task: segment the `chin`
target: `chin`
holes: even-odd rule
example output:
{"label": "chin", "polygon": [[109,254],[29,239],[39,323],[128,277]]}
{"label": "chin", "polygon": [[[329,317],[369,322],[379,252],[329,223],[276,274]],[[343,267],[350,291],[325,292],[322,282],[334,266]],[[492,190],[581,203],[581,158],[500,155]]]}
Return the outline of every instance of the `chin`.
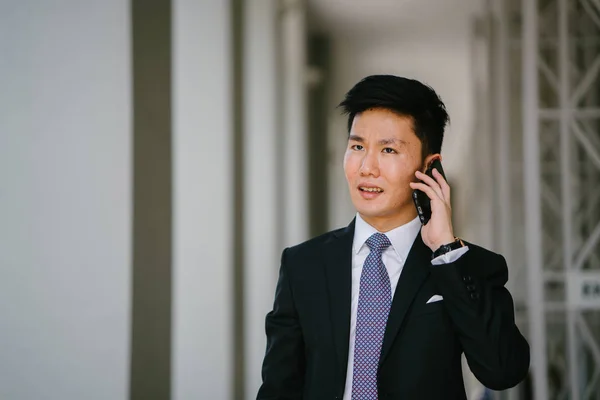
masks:
{"label": "chin", "polygon": [[397,204],[392,205],[372,202],[361,199],[357,199],[358,201],[353,202],[355,209],[363,216],[369,218],[393,218],[404,214],[408,208],[415,208],[411,197],[410,201],[401,206]]}
{"label": "chin", "polygon": [[356,210],[362,215],[368,217],[372,218],[385,217],[386,215],[390,215],[390,210],[380,207],[372,206],[374,207],[357,206],[355,205]]}
{"label": "chin", "polygon": [[389,216],[389,213],[383,212],[363,212],[359,211],[360,215],[364,217],[371,218],[375,219],[375,218],[379,219],[380,218],[385,218]]}

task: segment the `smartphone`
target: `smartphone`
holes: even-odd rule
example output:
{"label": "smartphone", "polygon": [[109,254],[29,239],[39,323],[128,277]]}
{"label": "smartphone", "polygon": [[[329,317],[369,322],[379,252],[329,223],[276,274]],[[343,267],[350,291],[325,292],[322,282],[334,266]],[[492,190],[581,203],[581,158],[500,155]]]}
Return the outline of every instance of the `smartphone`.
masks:
{"label": "smartphone", "polygon": [[[431,217],[431,206],[429,197],[422,191],[417,189],[413,191],[413,200],[419,216],[422,225],[426,225]],[[430,176],[435,180],[431,171],[435,168],[446,180],[446,177],[442,167],[441,161],[436,158],[429,166],[426,171],[426,175]]]}

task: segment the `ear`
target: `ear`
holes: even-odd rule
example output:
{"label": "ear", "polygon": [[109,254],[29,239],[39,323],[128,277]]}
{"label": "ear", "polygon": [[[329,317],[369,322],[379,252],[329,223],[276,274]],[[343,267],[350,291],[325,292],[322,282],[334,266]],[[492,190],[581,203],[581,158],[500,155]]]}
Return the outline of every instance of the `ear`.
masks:
{"label": "ear", "polygon": [[436,154],[431,154],[426,157],[424,162],[424,166],[425,170],[420,172],[425,172],[427,169],[435,159],[439,159],[441,162],[442,158],[442,157],[440,153],[434,153]]}

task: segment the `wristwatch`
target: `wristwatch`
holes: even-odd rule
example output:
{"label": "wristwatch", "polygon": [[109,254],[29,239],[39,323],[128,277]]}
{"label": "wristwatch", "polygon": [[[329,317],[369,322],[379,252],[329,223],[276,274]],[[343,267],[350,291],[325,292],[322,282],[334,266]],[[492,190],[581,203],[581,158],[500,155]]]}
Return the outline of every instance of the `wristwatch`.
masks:
{"label": "wristwatch", "polygon": [[448,244],[441,245],[432,255],[432,260],[440,256],[449,252],[460,248],[464,246],[464,242],[460,238],[456,237],[454,241]]}

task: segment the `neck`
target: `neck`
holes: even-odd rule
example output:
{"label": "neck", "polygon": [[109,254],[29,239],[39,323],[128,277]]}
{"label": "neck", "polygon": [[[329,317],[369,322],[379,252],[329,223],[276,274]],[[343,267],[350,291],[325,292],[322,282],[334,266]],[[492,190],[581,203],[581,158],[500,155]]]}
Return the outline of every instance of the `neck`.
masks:
{"label": "neck", "polygon": [[373,227],[379,232],[384,233],[406,224],[410,222],[417,217],[417,213],[413,205],[412,210],[405,211],[406,212],[388,216],[367,216],[360,213],[359,214],[363,220]]}

